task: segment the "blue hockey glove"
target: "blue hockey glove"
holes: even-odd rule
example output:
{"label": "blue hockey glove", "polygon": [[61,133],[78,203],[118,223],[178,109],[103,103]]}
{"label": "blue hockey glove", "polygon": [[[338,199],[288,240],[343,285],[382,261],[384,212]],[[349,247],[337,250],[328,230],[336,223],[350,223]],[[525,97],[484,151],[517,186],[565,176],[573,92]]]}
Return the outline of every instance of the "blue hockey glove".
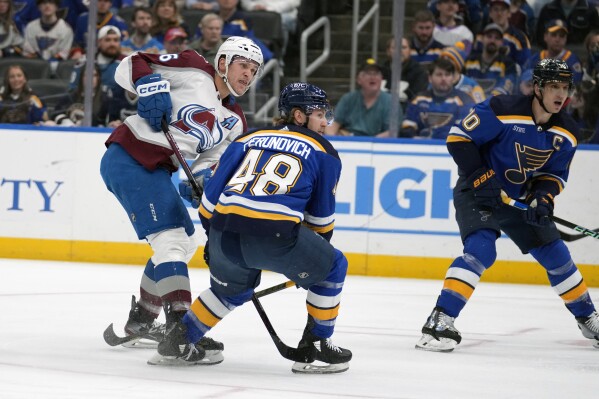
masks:
{"label": "blue hockey glove", "polygon": [[549,225],[553,214],[554,204],[553,196],[549,193],[543,191],[539,191],[530,194],[527,198],[527,202],[530,206],[524,214],[525,219],[527,223],[535,226],[539,226],[543,227]]}
{"label": "blue hockey glove", "polygon": [[191,184],[189,180],[184,180],[179,183],[179,192],[180,196],[191,204],[193,208],[198,208],[200,204],[201,200],[201,195],[205,186],[212,175],[212,169],[207,168],[197,172],[193,174],[194,178],[201,190],[200,196],[196,193]]}
{"label": "blue hockey glove", "polygon": [[171,121],[172,105],[170,94],[170,83],[165,80],[161,80],[161,74],[150,74],[137,80],[136,85],[136,90],[139,98],[138,103],[138,113],[142,118],[146,119],[152,128],[156,131],[161,131],[161,121],[164,116],[168,125]]}
{"label": "blue hockey glove", "polygon": [[502,189],[500,183],[497,181],[495,173],[492,169],[482,167],[478,169],[467,178],[467,188],[462,191],[473,190],[475,200],[481,207],[493,209],[503,204],[501,193]]}

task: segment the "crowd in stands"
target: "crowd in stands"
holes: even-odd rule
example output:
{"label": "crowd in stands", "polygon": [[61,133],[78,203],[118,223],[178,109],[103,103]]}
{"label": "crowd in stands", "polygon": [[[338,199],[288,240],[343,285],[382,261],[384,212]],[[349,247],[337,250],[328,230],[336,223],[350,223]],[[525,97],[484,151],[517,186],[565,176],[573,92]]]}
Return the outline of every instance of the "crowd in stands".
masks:
{"label": "crowd in stands", "polygon": [[[575,89],[567,109],[579,123],[587,142],[599,144],[599,24],[599,0],[429,0],[427,5],[409,19],[408,35],[400,40],[401,80],[398,85],[400,102],[400,137],[421,138],[445,138],[451,125],[462,118],[473,104],[499,94],[530,94],[532,87],[531,70],[540,58],[559,58],[567,62],[574,73]],[[94,80],[93,126],[117,127],[128,115],[136,112],[136,98],[115,83],[114,72],[119,62],[134,51],[170,54],[191,48],[212,61],[223,39],[231,35],[246,36],[257,42],[264,54],[265,62],[275,58],[283,69],[286,50],[291,41],[297,39],[298,12],[307,0],[98,0]],[[0,92],[0,123],[34,123],[75,126],[81,123],[83,106],[83,71],[87,53],[88,9],[86,0],[0,0],[0,71],[4,80]],[[327,130],[327,134],[381,137],[389,137],[389,115],[391,107],[391,62],[396,44],[392,37],[387,43],[385,61],[369,60],[359,67],[356,79],[357,89],[342,96],[336,105],[336,120]],[[283,39],[278,43],[258,40],[249,15],[265,11],[279,13]],[[49,72],[45,75],[29,77],[20,60],[39,59],[48,62]],[[39,92],[43,78],[65,82],[65,89],[54,94]]]}

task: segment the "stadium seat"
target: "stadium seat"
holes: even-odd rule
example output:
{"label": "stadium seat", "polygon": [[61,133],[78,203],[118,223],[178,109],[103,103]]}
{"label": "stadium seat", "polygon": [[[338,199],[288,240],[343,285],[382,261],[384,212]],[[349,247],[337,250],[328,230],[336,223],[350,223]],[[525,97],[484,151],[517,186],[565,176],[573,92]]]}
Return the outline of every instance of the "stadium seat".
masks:
{"label": "stadium seat", "polygon": [[181,14],[190,31],[190,41],[196,36],[196,31],[199,30],[198,26],[202,18],[207,14],[212,12],[206,10],[186,9],[181,10]]}
{"label": "stadium seat", "polygon": [[57,67],[55,73],[57,79],[69,81],[71,80],[75,65],[79,61],[70,59],[72,60],[64,60],[59,62]]}
{"label": "stadium seat", "polygon": [[252,29],[256,37],[262,41],[274,52],[276,58],[280,58],[283,44],[283,28],[280,14],[276,12],[266,11],[253,11],[245,13],[247,17],[252,22]]}
{"label": "stadium seat", "polygon": [[56,110],[56,106],[69,97],[69,83],[67,80],[53,79],[32,79],[27,82],[33,91],[41,100],[47,108],[51,118],[53,117]]}
{"label": "stadium seat", "polygon": [[41,59],[33,58],[35,59],[23,58],[0,58],[0,76],[2,80],[9,66],[14,65],[18,65],[22,66],[27,76],[28,80],[35,79],[44,79],[50,77],[50,66],[48,61]]}

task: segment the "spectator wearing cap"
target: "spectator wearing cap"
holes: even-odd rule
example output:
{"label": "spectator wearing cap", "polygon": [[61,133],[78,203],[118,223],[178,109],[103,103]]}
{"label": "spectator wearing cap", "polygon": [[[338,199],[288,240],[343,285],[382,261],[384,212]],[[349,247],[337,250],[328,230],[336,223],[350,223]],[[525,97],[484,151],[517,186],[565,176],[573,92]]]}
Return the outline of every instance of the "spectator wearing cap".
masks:
{"label": "spectator wearing cap", "polygon": [[512,94],[515,90],[518,73],[516,65],[506,54],[507,47],[503,43],[503,29],[495,23],[490,23],[483,29],[482,38],[483,48],[481,52],[473,52],[468,58],[465,63],[464,73],[468,76],[476,80],[485,92],[486,97],[501,94]]}
{"label": "spectator wearing cap", "polygon": [[156,54],[164,52],[164,48],[161,42],[152,36],[150,33],[152,22],[152,13],[150,9],[146,7],[136,7],[133,12],[131,18],[131,26],[133,30],[129,38],[125,40],[121,43],[121,53],[125,56],[137,51]]}
{"label": "spectator wearing cap", "polygon": [[[106,26],[112,26],[118,29],[122,38],[128,38],[127,26],[124,20],[111,12],[112,0],[97,0],[97,31]],[[78,58],[85,52],[87,37],[89,13],[85,12],[80,15],[77,19],[74,37],[74,44],[75,48],[73,52],[73,58]]]}
{"label": "spectator wearing cap", "polygon": [[169,29],[166,33],[164,39],[164,47],[167,54],[178,54],[187,49],[188,40],[187,42],[188,36],[184,29],[180,27],[175,27]]}
{"label": "spectator wearing cap", "polygon": [[356,77],[357,89],[342,96],[335,108],[335,121],[326,128],[326,134],[330,135],[351,136],[389,137],[389,117],[391,110],[391,94],[382,90],[383,68],[370,58],[360,67]]}
{"label": "spectator wearing cap", "polygon": [[[436,5],[439,15],[433,33],[434,39],[446,46],[450,46],[459,41],[466,43],[470,46],[473,41],[473,33],[465,25],[461,24],[460,20],[456,18],[459,7],[458,0],[438,0]],[[468,47],[467,52],[469,53],[470,48]]]}
{"label": "spectator wearing cap", "polygon": [[401,126],[400,137],[407,137],[425,139],[445,139],[451,127],[463,119],[468,113],[473,103],[472,98],[465,93],[456,89],[453,84],[455,69],[454,64],[446,58],[441,57],[429,65],[429,78],[430,88],[415,97],[408,106],[405,118]]}
{"label": "spectator wearing cap", "polygon": [[[497,24],[503,29],[503,37],[504,45],[508,47],[507,55],[517,64],[522,68],[530,56],[531,52],[531,47],[529,39],[523,31],[511,25],[510,20],[511,13],[510,8],[511,3],[510,0],[490,0],[489,7],[489,14],[490,22]],[[473,51],[482,51],[482,35],[478,35],[473,46]]]}
{"label": "spectator wearing cap", "polygon": [[223,22],[222,18],[216,14],[209,13],[204,16],[199,23],[199,27],[201,31],[201,37],[190,43],[189,47],[195,50],[210,62],[213,63],[217,54],[219,48],[223,42],[222,34]]}
{"label": "spectator wearing cap", "polygon": [[464,50],[464,44],[457,42],[456,46],[446,47],[441,53],[440,58],[449,60],[454,65],[453,79],[452,83],[457,90],[465,93],[472,99],[474,103],[480,103],[486,99],[485,93],[479,84],[474,79],[469,77],[464,74],[464,70],[466,54]]}
{"label": "spectator wearing cap", "polygon": [[534,54],[529,60],[524,68],[533,68],[539,60],[547,58],[561,59],[567,63],[573,73],[574,84],[579,84],[583,76],[582,65],[578,56],[566,48],[566,44],[568,36],[568,30],[564,21],[558,19],[549,21],[545,25],[544,41],[546,44],[546,48]]}
{"label": "spectator wearing cap", "polygon": [[543,24],[547,21],[560,19],[564,21],[569,33],[568,38],[571,43],[581,44],[591,29],[596,29],[599,25],[599,15],[596,7],[590,7],[587,0],[554,0],[544,5],[541,9],[538,20],[536,34],[536,39],[539,46],[544,47],[545,25]]}
{"label": "spectator wearing cap", "polygon": [[525,69],[519,78],[518,88],[519,94],[526,95],[533,95],[534,91],[533,80],[533,73],[532,69]]}
{"label": "spectator wearing cap", "polygon": [[57,16],[57,11],[61,0],[36,0],[41,17],[30,22],[25,29],[23,51],[23,56],[30,58],[40,58],[49,61],[68,60],[73,41],[73,32],[70,26],[62,19]]}
{"label": "spectator wearing cap", "polygon": [[410,55],[412,59],[424,66],[438,58],[442,49],[446,46],[434,39],[433,34],[435,26],[435,19],[433,14],[428,10],[421,10],[415,13],[412,29],[412,35],[410,41],[411,52]]}

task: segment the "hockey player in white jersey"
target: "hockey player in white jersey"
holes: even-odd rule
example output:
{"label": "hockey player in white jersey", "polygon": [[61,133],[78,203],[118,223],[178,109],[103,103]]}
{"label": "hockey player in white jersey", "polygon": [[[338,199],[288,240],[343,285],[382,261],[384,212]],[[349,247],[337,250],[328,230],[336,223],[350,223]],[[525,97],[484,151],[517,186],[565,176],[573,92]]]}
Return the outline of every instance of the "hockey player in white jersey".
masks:
{"label": "hockey player in white jersey", "polygon": [[[125,332],[133,338],[145,338],[159,342],[164,335],[164,326],[156,321],[164,302],[169,302],[172,307],[167,325],[178,321],[190,306],[191,298],[187,264],[195,252],[198,245],[193,224],[185,205],[171,181],[171,174],[177,171],[180,165],[161,128],[161,122],[165,120],[184,158],[194,161],[191,167],[201,185],[203,177],[211,174],[205,171],[216,163],[227,144],[247,129],[245,117],[235,98],[244,94],[260,75],[263,62],[262,52],[249,38],[230,37],[219,48],[214,65],[191,49],[178,54],[164,54],[134,53],[123,60],[115,72],[118,85],[139,95],[138,114],[128,117],[122,125],[115,129],[106,142],[107,150],[102,159],[100,171],[107,187],[117,198],[125,210],[139,238],[147,240],[154,252],[148,261],[141,280],[139,302],[133,298]],[[207,339],[202,342],[207,350],[215,350],[215,362],[222,361],[222,344]]]}

